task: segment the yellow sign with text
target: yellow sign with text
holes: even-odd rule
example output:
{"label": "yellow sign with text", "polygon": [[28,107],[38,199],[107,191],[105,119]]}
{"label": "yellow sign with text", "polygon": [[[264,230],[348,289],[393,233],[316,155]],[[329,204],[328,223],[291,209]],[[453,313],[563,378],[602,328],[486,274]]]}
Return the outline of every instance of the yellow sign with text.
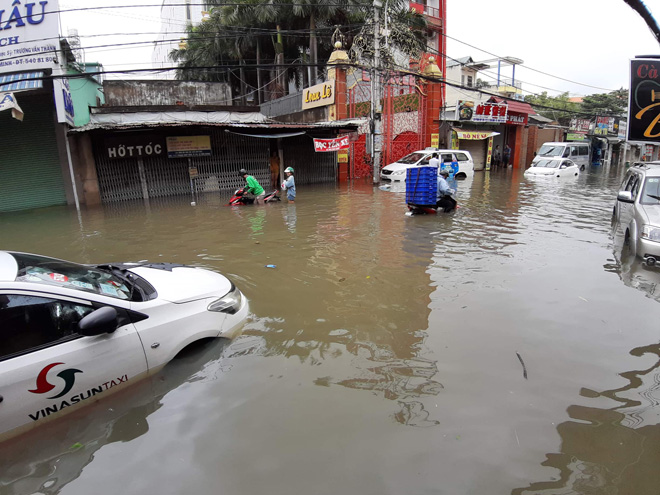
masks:
{"label": "yellow sign with text", "polygon": [[438,148],[439,146],[439,134],[437,133],[432,133],[431,136],[431,147]]}
{"label": "yellow sign with text", "polygon": [[330,80],[303,90],[302,99],[303,97],[302,106],[303,110],[316,107],[331,105],[335,102],[335,80]]}

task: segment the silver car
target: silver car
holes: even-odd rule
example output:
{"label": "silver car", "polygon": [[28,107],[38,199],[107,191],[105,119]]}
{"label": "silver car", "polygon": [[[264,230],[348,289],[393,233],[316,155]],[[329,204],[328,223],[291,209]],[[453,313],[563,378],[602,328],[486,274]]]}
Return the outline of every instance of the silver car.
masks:
{"label": "silver car", "polygon": [[636,255],[643,259],[648,265],[653,266],[660,260],[660,161],[634,163],[627,172],[619,190],[613,212],[612,222],[616,229],[620,229],[624,236],[624,245],[628,246],[631,254]]}

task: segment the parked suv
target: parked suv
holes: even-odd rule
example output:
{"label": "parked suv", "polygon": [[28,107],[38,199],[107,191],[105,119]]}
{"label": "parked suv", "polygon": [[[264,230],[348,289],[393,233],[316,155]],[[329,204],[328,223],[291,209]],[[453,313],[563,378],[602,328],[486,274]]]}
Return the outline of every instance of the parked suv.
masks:
{"label": "parked suv", "polygon": [[437,153],[440,164],[450,161],[457,160],[459,167],[455,175],[455,179],[463,179],[474,176],[474,165],[472,157],[469,152],[461,150],[440,150],[433,148],[426,148],[428,149],[416,151],[382,168],[380,174],[380,178],[384,181],[398,181],[405,182],[406,178],[406,172],[408,168],[419,166],[428,166],[431,158],[433,154]]}
{"label": "parked suv", "polygon": [[624,245],[628,246],[631,254],[636,255],[643,259],[648,265],[653,266],[660,260],[660,161],[634,163],[627,172],[621,185],[613,211],[612,221],[615,228],[620,228],[624,236]]}

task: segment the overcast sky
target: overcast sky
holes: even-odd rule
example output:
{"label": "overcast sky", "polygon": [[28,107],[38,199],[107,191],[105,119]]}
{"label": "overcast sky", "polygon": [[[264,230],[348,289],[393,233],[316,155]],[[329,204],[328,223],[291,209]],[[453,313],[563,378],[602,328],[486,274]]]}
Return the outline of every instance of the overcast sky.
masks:
{"label": "overcast sky", "polygon": [[[524,61],[515,68],[515,80],[522,83],[524,94],[546,92],[552,95],[567,91],[576,96],[605,92],[629,86],[629,60],[637,55],[660,54],[660,47],[641,17],[622,0],[512,0],[497,2],[490,0],[447,0],[448,57],[458,58],[470,55],[476,61],[484,61],[498,57],[515,57]],[[77,28],[88,62],[100,61],[108,71],[151,67],[152,43],[129,47],[90,48],[97,45],[153,41],[160,29],[159,6],[148,7],[65,13],[61,15],[62,33],[66,34],[69,28]],[[60,9],[108,5],[159,4],[158,0],[60,0]],[[644,0],[656,20],[660,20],[660,0]],[[480,77],[493,80],[497,77],[496,61],[493,68],[484,72]],[[512,78],[512,66],[502,66],[501,77]],[[149,76],[108,76],[113,78],[150,77]]]}

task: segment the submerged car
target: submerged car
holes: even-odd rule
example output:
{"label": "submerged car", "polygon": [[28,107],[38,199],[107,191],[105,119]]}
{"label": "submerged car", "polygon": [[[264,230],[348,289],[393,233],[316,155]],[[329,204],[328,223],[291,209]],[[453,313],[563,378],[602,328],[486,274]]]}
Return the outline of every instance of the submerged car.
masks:
{"label": "submerged car", "polygon": [[7,438],[110,394],[160,369],[189,344],[208,337],[233,337],[239,332],[248,312],[248,301],[229,279],[218,273],[206,269],[166,263],[117,263],[97,265],[84,265],[33,254],[0,251],[0,375],[0,439]]}
{"label": "submerged car", "polygon": [[440,164],[454,161],[458,162],[458,169],[454,175],[456,179],[463,179],[474,176],[474,165],[472,157],[469,152],[461,150],[439,150],[432,148],[416,151],[382,168],[380,174],[381,181],[405,182],[407,169],[412,167],[429,166],[429,162],[433,154],[437,154]]}
{"label": "submerged car", "polygon": [[571,160],[562,158],[542,158],[535,161],[529,169],[525,170],[524,175],[526,178],[541,177],[575,177],[579,175],[579,166]]}
{"label": "submerged car", "polygon": [[624,245],[629,248],[630,254],[638,256],[651,266],[656,265],[660,259],[660,161],[634,163],[626,173],[623,180],[613,209],[612,224],[615,229],[620,229],[624,236]]}

